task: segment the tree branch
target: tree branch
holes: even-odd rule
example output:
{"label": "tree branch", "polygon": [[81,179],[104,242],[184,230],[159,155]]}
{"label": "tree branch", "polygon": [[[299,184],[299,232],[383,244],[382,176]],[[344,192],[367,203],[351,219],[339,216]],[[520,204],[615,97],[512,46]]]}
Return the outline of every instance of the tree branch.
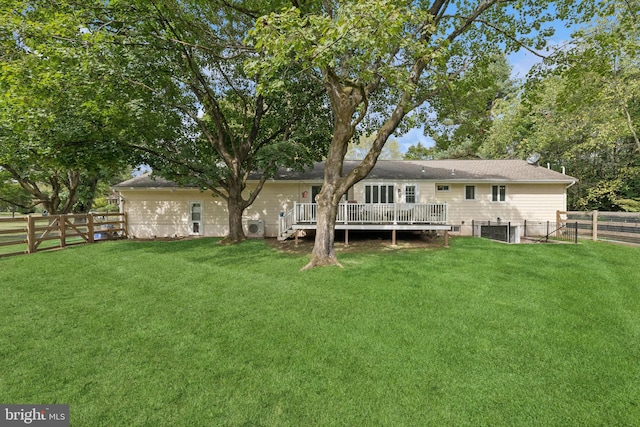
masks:
{"label": "tree branch", "polygon": [[[265,183],[270,176],[267,174],[263,173],[258,183],[250,193],[249,198],[245,202],[246,206],[250,206],[254,202],[258,195],[261,191]],[[274,158],[269,164],[267,169],[271,169],[275,164],[276,160]],[[248,175],[249,171],[247,171],[244,181],[246,182]]]}
{"label": "tree branch", "polygon": [[[229,152],[224,143],[225,139],[225,135],[229,137],[233,147],[233,136],[219,105],[199,67],[197,66],[196,61],[191,52],[183,45],[180,46],[188,67],[195,81],[190,83],[192,90],[216,124],[216,128],[218,132],[218,137],[213,139],[216,148],[229,167],[233,165],[233,157]],[[152,2],[163,24],[176,38],[180,39],[177,29],[172,24],[164,15],[154,0]],[[196,86],[196,81],[199,86],[201,87]]]}
{"label": "tree branch", "polygon": [[2,201],[10,205],[27,210],[29,210],[36,206],[37,204],[38,203],[34,204],[28,206],[2,197],[0,195],[0,201]]}
{"label": "tree branch", "polygon": [[[126,144],[127,147],[152,155],[165,161],[168,163],[182,167],[198,175],[210,176],[205,170],[197,167],[190,163],[178,160],[179,156],[172,156],[153,149],[135,144]],[[220,191],[217,187],[221,187],[227,191],[223,181],[214,179],[206,182],[208,189],[218,196],[222,197],[224,200],[228,201],[228,195]],[[186,176],[180,173],[176,173],[177,176]]]}
{"label": "tree branch", "polygon": [[476,8],[473,13],[464,19],[463,23],[450,34],[446,39],[450,42],[454,41],[457,37],[469,28],[472,24],[478,20],[478,17],[491,7],[499,1],[497,0],[483,0]]}
{"label": "tree branch", "polygon": [[220,3],[224,6],[241,13],[255,20],[256,19],[261,15],[260,11],[242,7],[236,4],[228,2],[229,1],[223,0],[219,0]]}
{"label": "tree branch", "polygon": [[491,28],[496,31],[500,33],[506,37],[510,40],[534,55],[542,59],[548,59],[548,56],[540,54],[519,40],[511,34],[495,25],[491,23],[480,18],[479,17],[476,21]]}

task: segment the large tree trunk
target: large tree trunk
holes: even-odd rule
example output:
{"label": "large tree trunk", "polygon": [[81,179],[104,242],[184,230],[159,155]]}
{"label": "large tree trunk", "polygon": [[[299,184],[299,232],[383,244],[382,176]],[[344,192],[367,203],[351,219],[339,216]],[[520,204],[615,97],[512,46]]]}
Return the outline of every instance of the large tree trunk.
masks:
{"label": "large tree trunk", "polygon": [[302,270],[318,266],[337,265],[341,266],[338,262],[334,247],[335,231],[335,225],[339,201],[348,188],[347,183],[342,174],[344,160],[349,142],[354,132],[354,128],[350,122],[350,113],[343,113],[342,117],[337,116],[332,139],[325,164],[324,175],[324,181],[322,189],[316,197],[317,209],[317,222],[315,242],[310,261]]}
{"label": "large tree trunk", "polygon": [[246,240],[246,236],[244,232],[242,220],[243,214],[247,206],[246,202],[242,197],[242,185],[233,181],[229,187],[229,195],[227,200],[229,229],[229,234],[223,239],[221,243],[226,244],[235,244],[240,242]]}
{"label": "large tree trunk", "polygon": [[357,98],[351,93],[336,89],[337,85],[329,85],[329,92],[335,115],[334,132],[325,163],[323,188],[317,197],[317,225],[315,242],[310,261],[303,269],[308,269],[316,266],[339,265],[334,247],[335,225],[338,206],[341,198],[349,188],[366,177],[373,168],[387,139],[396,128],[406,113],[403,105],[398,105],[387,121],[382,125],[368,153],[358,166],[343,177],[343,164],[349,143],[355,132],[358,121],[351,121],[357,105]]}
{"label": "large tree trunk", "polygon": [[232,199],[229,199],[228,205],[229,217],[229,234],[223,239],[222,243],[229,244],[233,244],[238,243],[246,239],[244,232],[242,220],[244,209],[241,204],[238,203]]}
{"label": "large tree trunk", "polygon": [[317,208],[317,226],[314,246],[311,255],[311,261],[302,269],[306,269],[318,266],[336,265],[341,266],[337,259],[334,246],[335,234],[335,227],[338,204],[332,202],[336,194],[331,188],[335,188],[335,186],[329,186],[325,184],[322,191],[316,196]]}

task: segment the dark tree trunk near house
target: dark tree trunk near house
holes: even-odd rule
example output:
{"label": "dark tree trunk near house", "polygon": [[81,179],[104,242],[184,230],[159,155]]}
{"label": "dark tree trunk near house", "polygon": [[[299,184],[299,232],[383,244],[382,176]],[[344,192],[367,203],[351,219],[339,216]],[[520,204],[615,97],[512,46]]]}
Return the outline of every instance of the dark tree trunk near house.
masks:
{"label": "dark tree trunk near house", "polygon": [[[342,265],[338,262],[334,246],[335,236],[335,227],[338,203],[331,203],[335,196],[336,192],[326,191],[324,189],[316,196],[317,210],[317,226],[314,246],[311,255],[311,259],[305,269],[316,266],[337,265]],[[330,188],[326,184],[323,188]]]}
{"label": "dark tree trunk near house", "polygon": [[247,206],[246,201],[242,199],[241,194],[235,193],[232,192],[227,200],[228,212],[229,234],[223,239],[221,243],[226,244],[235,244],[247,239],[244,232],[242,220],[243,214]]}
{"label": "dark tree trunk near house", "polygon": [[231,170],[234,172],[227,182],[227,194],[225,198],[227,202],[229,231],[228,235],[220,242],[224,244],[236,244],[246,239],[242,224],[242,216],[246,206],[245,202],[242,197],[243,186],[238,168]]}

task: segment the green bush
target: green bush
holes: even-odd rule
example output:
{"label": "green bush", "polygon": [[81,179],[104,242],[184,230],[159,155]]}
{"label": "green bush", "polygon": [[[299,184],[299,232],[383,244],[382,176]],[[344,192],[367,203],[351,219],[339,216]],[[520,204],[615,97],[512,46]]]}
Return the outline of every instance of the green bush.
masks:
{"label": "green bush", "polygon": [[619,199],[615,201],[615,204],[623,210],[627,212],[640,212],[640,200],[632,199]]}

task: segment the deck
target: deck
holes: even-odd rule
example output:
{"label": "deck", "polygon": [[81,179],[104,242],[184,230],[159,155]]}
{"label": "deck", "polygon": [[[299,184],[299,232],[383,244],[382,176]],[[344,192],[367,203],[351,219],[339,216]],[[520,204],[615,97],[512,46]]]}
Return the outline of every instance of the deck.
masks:
{"label": "deck", "polygon": [[[403,203],[381,204],[341,203],[338,209],[335,229],[348,230],[449,230],[452,228],[447,224],[448,208],[447,203]],[[294,203],[293,209],[286,212],[280,217],[278,238],[284,240],[294,234],[296,230],[316,229],[317,205],[313,203]]]}

